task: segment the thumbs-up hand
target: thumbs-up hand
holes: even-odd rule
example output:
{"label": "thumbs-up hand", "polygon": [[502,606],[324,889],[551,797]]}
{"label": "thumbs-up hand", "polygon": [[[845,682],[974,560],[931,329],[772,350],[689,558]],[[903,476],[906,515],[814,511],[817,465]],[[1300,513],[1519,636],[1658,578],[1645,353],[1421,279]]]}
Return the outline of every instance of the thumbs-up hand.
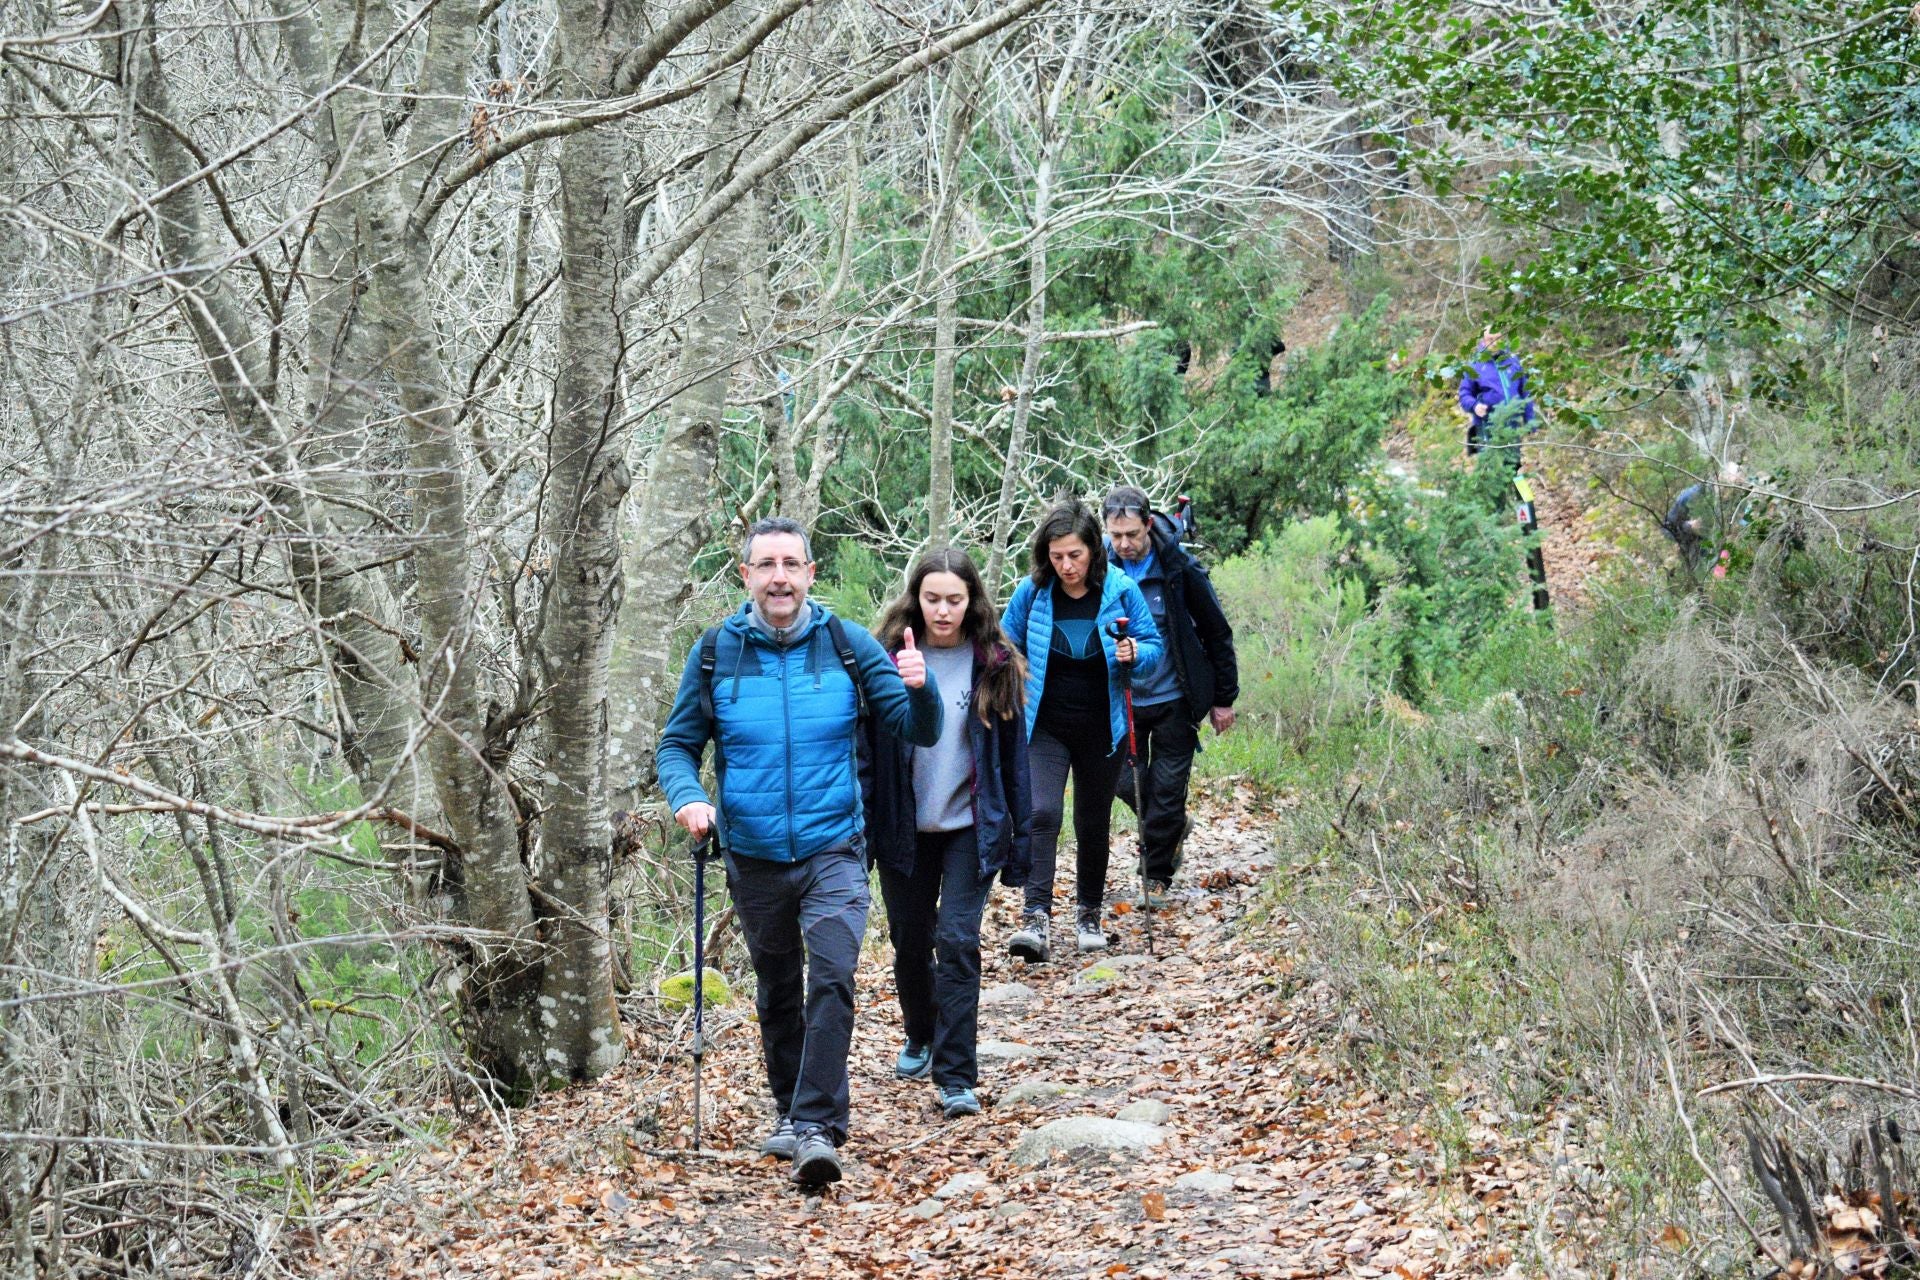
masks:
{"label": "thumbs-up hand", "polygon": [[904,630],[902,647],[895,660],[903,684],[910,689],[923,688],[926,682],[925,656],[916,648],[913,631],[910,627]]}

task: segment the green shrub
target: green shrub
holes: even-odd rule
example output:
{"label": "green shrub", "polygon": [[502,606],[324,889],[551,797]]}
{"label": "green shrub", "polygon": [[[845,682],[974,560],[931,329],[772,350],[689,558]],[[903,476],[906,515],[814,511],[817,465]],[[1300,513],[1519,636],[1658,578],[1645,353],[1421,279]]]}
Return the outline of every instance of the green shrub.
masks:
{"label": "green shrub", "polygon": [[1361,580],[1352,572],[1348,539],[1335,518],[1322,517],[1291,524],[1245,553],[1221,564],[1213,571],[1215,586],[1234,625],[1242,691],[1237,707],[1254,734],[1266,734],[1303,752],[1315,735],[1362,712],[1370,698],[1371,648],[1377,644]]}
{"label": "green shrub", "polygon": [[1342,322],[1329,340],[1289,356],[1269,395],[1254,395],[1251,379],[1237,389],[1232,426],[1215,433],[1207,472],[1194,481],[1194,491],[1207,517],[1207,536],[1222,550],[1241,550],[1292,521],[1343,510],[1366,469],[1376,462],[1379,445],[1393,419],[1411,403],[1412,387],[1406,375],[1389,368],[1390,342],[1383,295],[1363,314]]}
{"label": "green shrub", "polygon": [[1440,686],[1454,684],[1477,665],[1470,660],[1502,633],[1526,635],[1532,631],[1529,602],[1523,588],[1526,546],[1512,514],[1515,502],[1510,469],[1504,459],[1490,451],[1479,454],[1474,469],[1412,478],[1383,466],[1368,472],[1347,509],[1369,594],[1384,614],[1384,645],[1377,657],[1395,690],[1416,703],[1428,700]]}

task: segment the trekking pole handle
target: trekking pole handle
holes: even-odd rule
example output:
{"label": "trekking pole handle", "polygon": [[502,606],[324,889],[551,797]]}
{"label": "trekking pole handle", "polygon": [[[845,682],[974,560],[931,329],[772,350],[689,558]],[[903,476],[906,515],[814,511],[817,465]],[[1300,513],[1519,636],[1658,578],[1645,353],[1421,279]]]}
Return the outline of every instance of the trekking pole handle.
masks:
{"label": "trekking pole handle", "polygon": [[[1108,633],[1117,643],[1130,638],[1129,627],[1129,619],[1123,616],[1110,623],[1107,629]],[[1123,669],[1130,669],[1134,664],[1133,660],[1120,660]]]}

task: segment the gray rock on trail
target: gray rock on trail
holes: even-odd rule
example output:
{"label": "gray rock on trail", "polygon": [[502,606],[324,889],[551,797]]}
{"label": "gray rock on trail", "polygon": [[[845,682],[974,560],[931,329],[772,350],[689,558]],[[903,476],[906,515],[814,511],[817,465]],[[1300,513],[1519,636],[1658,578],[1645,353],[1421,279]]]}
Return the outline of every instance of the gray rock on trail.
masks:
{"label": "gray rock on trail", "polygon": [[999,1095],[996,1105],[1003,1107],[1017,1106],[1044,1102],[1079,1091],[1075,1086],[1051,1080],[1023,1080]]}
{"label": "gray rock on trail", "polygon": [[982,1007],[1002,1005],[1024,1005],[1031,1002],[1035,995],[1034,989],[1022,983],[1013,982],[996,985],[980,992],[979,1003]]}
{"label": "gray rock on trail", "polygon": [[967,1196],[990,1186],[990,1180],[986,1175],[975,1172],[963,1172],[954,1175],[938,1189],[932,1193],[933,1198],[942,1201],[962,1196]]}
{"label": "gray rock on trail", "polygon": [[1122,953],[1105,956],[1104,963],[1108,966],[1120,970],[1124,970],[1155,963],[1154,958],[1141,953]]}
{"label": "gray rock on trail", "polygon": [[940,1215],[945,1210],[946,1206],[942,1200],[929,1198],[907,1210],[908,1216],[924,1221],[930,1220]]}
{"label": "gray rock on trail", "polygon": [[1133,1103],[1116,1113],[1116,1118],[1123,1121],[1132,1121],[1152,1125],[1162,1125],[1171,1119],[1173,1112],[1169,1105],[1161,1101],[1148,1099]]}
{"label": "gray rock on trail", "polygon": [[1168,1133],[1157,1126],[1129,1121],[1077,1115],[1054,1121],[1023,1134],[1011,1155],[1015,1163],[1028,1167],[1041,1165],[1058,1156],[1081,1152],[1144,1151],[1164,1141]]}
{"label": "gray rock on trail", "polygon": [[1235,1178],[1230,1174],[1209,1170],[1197,1170],[1179,1176],[1173,1183],[1176,1190],[1187,1191],[1205,1195],[1230,1193],[1234,1188]]}
{"label": "gray rock on trail", "polygon": [[1029,1045],[1000,1041],[980,1041],[976,1048],[977,1057],[983,1061],[1011,1062],[1028,1060],[1040,1056],[1041,1050]]}

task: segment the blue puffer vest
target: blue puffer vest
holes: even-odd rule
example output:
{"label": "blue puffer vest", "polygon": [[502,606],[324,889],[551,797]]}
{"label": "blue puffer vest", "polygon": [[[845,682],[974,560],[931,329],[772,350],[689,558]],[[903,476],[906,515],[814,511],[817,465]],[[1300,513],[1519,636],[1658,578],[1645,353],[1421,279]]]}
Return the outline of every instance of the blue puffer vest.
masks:
{"label": "blue puffer vest", "polygon": [[[721,624],[715,652],[711,721],[702,706],[699,646],[690,655],[655,757],[659,780],[673,811],[708,798],[699,781],[699,760],[709,740],[716,744],[721,839],[735,854],[787,863],[854,844],[863,826],[858,771],[857,699],[854,687],[829,635],[827,608],[814,601],[807,629],[784,649],[752,625],[749,605]],[[892,732],[920,746],[938,740],[941,717],[939,693],[931,675],[922,690],[907,690],[883,648],[861,628],[844,627],[871,713]]]}
{"label": "blue puffer vest", "polygon": [[[1164,643],[1143,593],[1124,573],[1110,566],[1103,579],[1097,624],[1109,671],[1110,751],[1118,748],[1127,730],[1123,686],[1115,653],[1116,643],[1109,630],[1115,620],[1126,616],[1137,650],[1134,675],[1137,680],[1151,675],[1164,658]],[[1029,666],[1026,688],[1026,732],[1030,741],[1043,696],[1053,628],[1052,586],[1038,587],[1030,576],[1017,585],[1002,616],[1002,630],[1022,651]]]}

